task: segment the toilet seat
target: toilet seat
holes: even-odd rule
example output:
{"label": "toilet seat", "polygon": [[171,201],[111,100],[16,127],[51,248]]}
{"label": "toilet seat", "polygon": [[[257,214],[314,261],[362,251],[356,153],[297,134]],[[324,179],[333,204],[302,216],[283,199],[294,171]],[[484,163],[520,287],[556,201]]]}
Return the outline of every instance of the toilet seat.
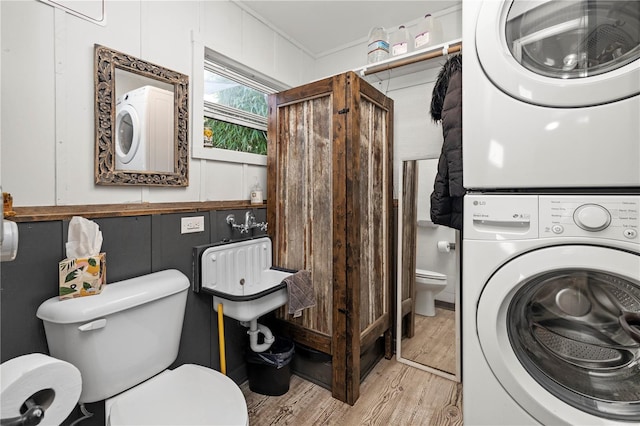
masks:
{"label": "toilet seat", "polygon": [[113,398],[109,413],[109,426],[128,425],[235,425],[244,426],[248,425],[248,412],[245,399],[239,387],[228,377],[212,369],[192,364],[185,364],[173,370],[168,370],[141,384]]}
{"label": "toilet seat", "polygon": [[441,280],[443,281],[447,279],[446,275],[437,272],[419,269],[416,269],[416,276],[422,278],[437,280]]}

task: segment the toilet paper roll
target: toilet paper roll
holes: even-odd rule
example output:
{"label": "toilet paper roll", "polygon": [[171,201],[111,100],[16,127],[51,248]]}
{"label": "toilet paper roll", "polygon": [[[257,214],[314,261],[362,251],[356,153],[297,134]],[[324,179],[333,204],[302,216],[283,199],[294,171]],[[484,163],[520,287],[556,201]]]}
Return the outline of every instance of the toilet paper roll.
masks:
{"label": "toilet paper roll", "polygon": [[439,252],[447,253],[451,251],[452,247],[452,243],[451,243],[447,241],[438,241],[437,244],[437,248]]}
{"label": "toilet paper roll", "polygon": [[60,425],[69,415],[78,401],[81,391],[82,384],[80,371],[70,363],[53,358],[43,354],[35,353],[17,357],[0,364],[0,375],[1,379],[0,392],[0,418],[7,419],[21,416],[21,408],[26,401],[31,398],[44,409],[44,417],[40,425]]}
{"label": "toilet paper roll", "polygon": [[0,240],[0,261],[12,261],[16,258],[18,247],[18,242],[19,236],[17,224],[14,222],[1,219],[2,221],[2,237]]}

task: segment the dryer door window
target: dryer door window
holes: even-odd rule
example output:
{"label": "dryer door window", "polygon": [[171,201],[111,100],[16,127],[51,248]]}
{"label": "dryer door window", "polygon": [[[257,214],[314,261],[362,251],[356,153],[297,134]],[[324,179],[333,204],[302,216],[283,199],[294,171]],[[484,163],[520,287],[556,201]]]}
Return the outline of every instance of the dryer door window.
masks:
{"label": "dryer door window", "polygon": [[530,71],[544,76],[563,79],[582,78],[609,72],[628,64],[640,57],[640,1],[604,1],[600,0],[580,1],[573,0],[540,3],[528,1],[515,1],[508,13],[505,31],[507,45],[515,59]]}
{"label": "dryer door window", "polygon": [[531,104],[552,107],[588,107],[606,104],[639,95],[640,89],[640,0],[566,0],[560,1],[512,0],[483,2],[479,9],[475,31],[477,56],[488,79],[498,88],[509,96]]}
{"label": "dryer door window", "polygon": [[638,402],[640,398],[640,382],[637,369],[640,350],[640,285],[622,277],[592,270],[578,270],[568,269],[550,272],[534,278],[525,283],[513,298],[507,314],[508,334],[513,349],[520,362],[534,379],[558,398],[581,410],[600,416],[606,410],[606,417],[623,420],[629,420],[628,416],[638,416]]}
{"label": "dryer door window", "polygon": [[130,114],[126,114],[121,117],[119,122],[118,133],[118,144],[124,155],[128,154],[131,149],[132,144],[133,140],[133,133],[134,129],[132,120]]}

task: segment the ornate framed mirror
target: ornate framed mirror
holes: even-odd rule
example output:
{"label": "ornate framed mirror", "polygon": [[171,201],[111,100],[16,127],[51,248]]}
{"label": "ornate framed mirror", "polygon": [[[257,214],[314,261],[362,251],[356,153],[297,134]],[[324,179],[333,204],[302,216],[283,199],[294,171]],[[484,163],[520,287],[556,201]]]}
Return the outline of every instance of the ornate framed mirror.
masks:
{"label": "ornate framed mirror", "polygon": [[189,77],[185,75],[97,44],[94,50],[95,82],[95,183],[102,185],[188,186],[189,147],[188,136],[189,113],[188,106],[188,95]]}

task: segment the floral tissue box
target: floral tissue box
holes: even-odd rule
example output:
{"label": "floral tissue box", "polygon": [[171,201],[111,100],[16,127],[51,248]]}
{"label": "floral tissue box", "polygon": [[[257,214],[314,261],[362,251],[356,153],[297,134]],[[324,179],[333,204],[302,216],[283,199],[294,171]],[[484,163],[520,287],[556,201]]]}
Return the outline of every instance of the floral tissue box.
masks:
{"label": "floral tissue box", "polygon": [[59,263],[59,299],[65,299],[95,295],[100,293],[106,283],[106,253],[100,253],[99,255],[82,258],[69,258],[65,259]]}

